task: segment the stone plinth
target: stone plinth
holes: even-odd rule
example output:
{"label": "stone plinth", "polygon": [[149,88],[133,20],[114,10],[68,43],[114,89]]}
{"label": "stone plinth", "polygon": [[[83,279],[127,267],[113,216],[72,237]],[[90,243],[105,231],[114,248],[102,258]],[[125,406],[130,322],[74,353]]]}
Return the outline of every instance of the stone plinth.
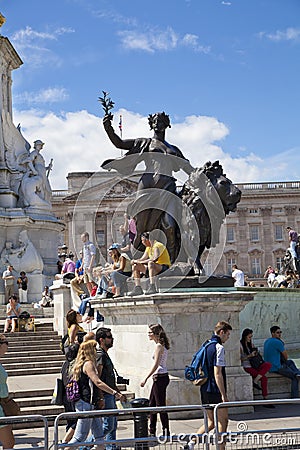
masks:
{"label": "stone plinth", "polygon": [[171,377],[171,381],[167,391],[167,399],[168,405],[193,404],[200,402],[199,389],[184,379],[184,367],[190,363],[193,355],[207,338],[211,337],[215,324],[221,320],[229,321],[233,328],[229,341],[225,344],[227,368],[228,395],[230,400],[249,400],[253,398],[251,377],[241,368],[239,347],[240,331],[239,313],[247,303],[253,300],[253,294],[249,292],[239,292],[225,289],[221,291],[207,291],[180,293],[171,293],[157,294],[153,296],[100,300],[92,300],[93,304],[105,318],[104,326],[111,328],[115,337],[114,348],[109,350],[118,372],[125,377],[130,379],[129,389],[134,391],[137,396],[145,397],[149,396],[151,385],[150,379],[145,388],[140,388],[140,382],[151,368],[154,345],[147,337],[148,324],[155,323],[160,323],[166,331],[170,341],[171,347],[168,359],[168,369]]}
{"label": "stone plinth", "polygon": [[54,331],[57,331],[59,335],[64,336],[67,331],[66,316],[67,312],[71,309],[72,303],[69,285],[64,284],[62,280],[55,280],[52,284],[51,289],[53,293],[54,307]]}
{"label": "stone plinth", "polygon": [[[253,337],[255,345],[263,349],[264,340],[270,337],[270,327],[274,325],[280,326],[283,332],[282,338],[285,342],[285,346],[289,349],[300,349],[300,303],[299,299],[300,293],[300,289],[256,288],[252,288],[255,295],[254,301],[250,303],[240,312],[241,333],[244,328],[249,328],[253,329]],[[245,288],[238,288],[241,293]]]}

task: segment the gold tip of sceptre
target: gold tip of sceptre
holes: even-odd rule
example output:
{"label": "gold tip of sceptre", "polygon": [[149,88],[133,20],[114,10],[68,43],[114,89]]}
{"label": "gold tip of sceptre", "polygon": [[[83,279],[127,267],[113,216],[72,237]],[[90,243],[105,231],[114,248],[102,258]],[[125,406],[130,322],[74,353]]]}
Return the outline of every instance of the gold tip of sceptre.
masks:
{"label": "gold tip of sceptre", "polygon": [[0,27],[6,22],[6,18],[0,13]]}

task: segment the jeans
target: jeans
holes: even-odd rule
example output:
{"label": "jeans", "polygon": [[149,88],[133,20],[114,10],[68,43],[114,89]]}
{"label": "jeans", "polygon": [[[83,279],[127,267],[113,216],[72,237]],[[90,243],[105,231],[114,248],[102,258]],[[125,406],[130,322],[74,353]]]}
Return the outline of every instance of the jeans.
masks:
{"label": "jeans", "polygon": [[131,272],[115,271],[114,270],[111,274],[111,278],[115,287],[122,288],[126,282],[127,278],[132,274]]}
{"label": "jeans", "polygon": [[100,283],[98,285],[97,293],[99,294],[103,294],[103,293],[108,291],[109,281],[106,275],[103,275],[101,278]]}
{"label": "jeans", "polygon": [[282,376],[287,377],[291,379],[291,398],[299,398],[299,387],[298,383],[299,377],[298,379],[297,375],[300,375],[300,371],[292,360],[286,360],[282,366],[277,370],[277,373],[281,374]]}
{"label": "jeans", "polygon": [[[91,417],[89,418],[79,418],[76,425],[75,432],[73,437],[69,443],[85,442],[87,438],[90,431],[91,430],[96,441],[103,438],[103,434],[102,417]],[[75,403],[75,408],[76,412],[85,411],[89,411],[94,410],[94,406],[81,399]]]}
{"label": "jeans", "polygon": [[296,244],[298,244],[294,241],[290,241],[290,248],[289,246],[290,252],[293,258],[297,258],[296,248]]}
{"label": "jeans", "polygon": [[[105,440],[116,440],[117,421],[117,417],[115,416],[109,416],[105,417],[104,415],[103,420],[103,433],[105,437]],[[106,393],[103,394],[104,400],[104,409],[117,409],[115,397],[116,396]],[[111,450],[116,447],[113,443],[112,445],[106,445],[106,450]]]}

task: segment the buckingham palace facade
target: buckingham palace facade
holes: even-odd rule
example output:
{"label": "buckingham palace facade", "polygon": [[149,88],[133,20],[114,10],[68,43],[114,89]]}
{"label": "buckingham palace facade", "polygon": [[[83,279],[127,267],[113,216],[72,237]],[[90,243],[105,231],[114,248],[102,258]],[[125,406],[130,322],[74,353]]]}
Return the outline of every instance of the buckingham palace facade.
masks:
{"label": "buckingham palace facade", "polygon": [[[230,213],[227,217],[222,228],[221,241],[217,248],[209,251],[204,254],[205,269],[207,274],[214,273],[230,274],[232,265],[236,264],[251,278],[261,278],[269,264],[280,269],[288,243],[287,225],[300,232],[300,182],[290,182],[236,183],[242,193],[242,197],[236,212]],[[67,174],[68,189],[61,191],[53,191],[52,204],[55,215],[67,225],[60,242],[67,245],[69,250],[77,254],[81,246],[80,235],[85,231],[89,232],[91,240],[96,243],[99,253],[99,258],[106,257],[108,247],[114,242],[121,241],[119,227],[124,221],[124,214],[136,191],[141,172],[128,179],[123,179],[112,172],[76,172]]]}

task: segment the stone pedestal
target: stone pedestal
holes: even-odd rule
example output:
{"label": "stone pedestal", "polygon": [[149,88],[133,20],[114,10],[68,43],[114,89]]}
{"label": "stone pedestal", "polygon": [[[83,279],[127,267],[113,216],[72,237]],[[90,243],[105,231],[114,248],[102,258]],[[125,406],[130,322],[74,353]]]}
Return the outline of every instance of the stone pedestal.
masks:
{"label": "stone pedestal", "polygon": [[69,285],[64,284],[62,280],[55,280],[52,286],[50,287],[53,293],[54,307],[54,331],[57,331],[60,336],[64,336],[67,331],[66,316],[67,312],[71,309],[72,302],[71,300],[70,289]]}
{"label": "stone pedestal", "polygon": [[150,379],[145,388],[140,388],[140,382],[149,371],[151,367],[154,348],[153,342],[148,339],[148,325],[152,323],[161,323],[169,338],[171,346],[168,359],[168,368],[171,379],[167,392],[167,399],[168,405],[188,404],[196,404],[200,402],[199,389],[184,379],[184,367],[190,364],[193,355],[205,340],[211,337],[215,324],[221,320],[229,321],[233,329],[229,340],[225,345],[227,369],[227,376],[228,396],[231,401],[238,400],[252,400],[252,379],[241,367],[239,342],[240,334],[239,312],[253,299],[253,294],[249,292],[239,292],[225,289],[221,291],[209,291],[178,293],[167,293],[142,297],[100,300],[92,300],[93,305],[105,318],[104,326],[111,328],[115,338],[114,347],[110,350],[110,354],[119,373],[130,380],[129,389],[134,391],[137,397],[145,397],[149,396],[151,385]]}

